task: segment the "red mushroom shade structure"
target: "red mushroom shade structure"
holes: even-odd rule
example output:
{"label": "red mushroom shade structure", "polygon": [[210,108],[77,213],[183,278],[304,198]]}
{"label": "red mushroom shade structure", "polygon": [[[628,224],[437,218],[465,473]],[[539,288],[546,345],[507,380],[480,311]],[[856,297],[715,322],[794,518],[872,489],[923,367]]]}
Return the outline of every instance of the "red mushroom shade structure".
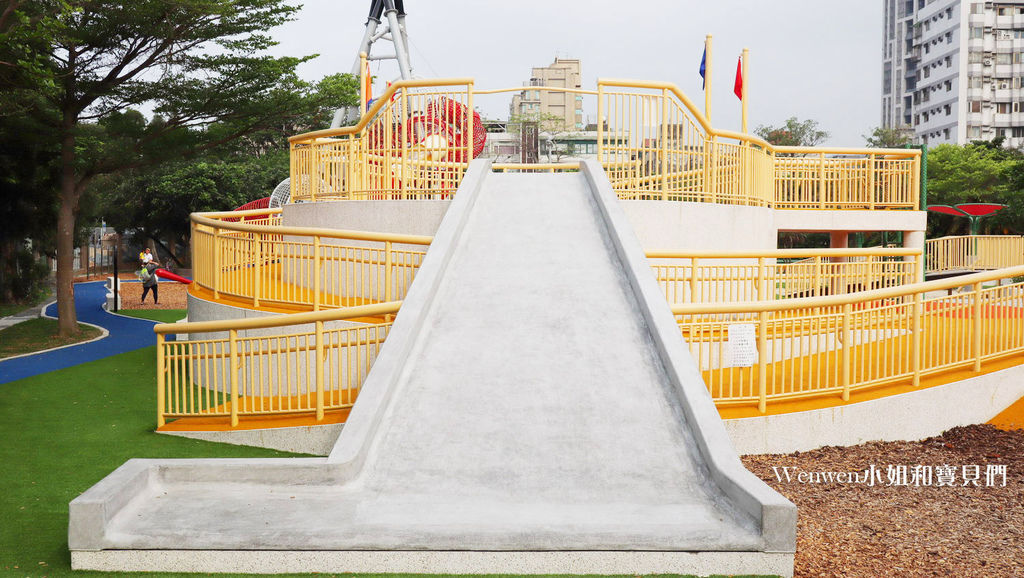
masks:
{"label": "red mushroom shade structure", "polygon": [[964,203],[953,206],[945,205],[931,205],[927,207],[928,211],[956,216],[967,217],[970,219],[970,231],[971,235],[978,235],[979,220],[984,217],[989,216],[1007,207],[1007,205],[992,203]]}

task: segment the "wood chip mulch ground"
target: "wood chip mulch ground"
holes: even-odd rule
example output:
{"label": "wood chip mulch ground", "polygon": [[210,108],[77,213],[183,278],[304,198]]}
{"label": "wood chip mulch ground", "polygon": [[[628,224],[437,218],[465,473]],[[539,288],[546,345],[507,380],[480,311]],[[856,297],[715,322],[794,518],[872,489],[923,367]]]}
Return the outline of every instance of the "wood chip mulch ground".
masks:
{"label": "wood chip mulch ground", "polygon": [[[842,448],[832,447],[786,455],[759,455],[743,457],[744,465],[798,506],[798,535],[795,576],[913,576],[1002,577],[1024,576],[1024,431],[1002,431],[988,424],[955,428],[939,436],[916,442],[877,442]],[[827,472],[856,472],[855,482],[829,481]],[[877,474],[867,475],[873,465]]]}
{"label": "wood chip mulch ground", "polygon": [[118,288],[121,298],[121,307],[127,309],[187,309],[187,285],[175,282],[161,281],[159,285],[159,303],[154,305],[152,294],[147,295],[145,304],[140,304],[142,289],[141,282],[123,282],[118,284]]}

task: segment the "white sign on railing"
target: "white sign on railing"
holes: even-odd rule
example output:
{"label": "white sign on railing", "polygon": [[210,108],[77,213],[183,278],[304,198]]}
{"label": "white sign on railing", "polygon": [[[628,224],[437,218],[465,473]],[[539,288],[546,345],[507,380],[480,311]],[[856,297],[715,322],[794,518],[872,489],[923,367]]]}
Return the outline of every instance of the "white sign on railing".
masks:
{"label": "white sign on railing", "polygon": [[752,324],[730,324],[728,327],[728,342],[731,353],[731,365],[734,367],[748,367],[752,366],[756,363],[758,354],[756,344],[755,326]]}

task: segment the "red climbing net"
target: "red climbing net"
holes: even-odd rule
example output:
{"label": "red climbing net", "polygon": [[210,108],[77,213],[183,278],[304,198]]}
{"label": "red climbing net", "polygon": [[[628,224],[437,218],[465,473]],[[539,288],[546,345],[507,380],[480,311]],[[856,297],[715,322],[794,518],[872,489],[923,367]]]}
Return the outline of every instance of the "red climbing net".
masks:
{"label": "red climbing net", "polygon": [[[447,144],[446,160],[452,162],[465,162],[465,152],[469,130],[469,117],[465,105],[445,97],[439,97],[427,105],[425,113],[410,117],[406,122],[393,125],[389,144],[387,130],[379,124],[372,126],[367,133],[368,142],[371,149],[381,150],[390,147],[397,150],[403,146],[409,148],[427,142],[430,136],[441,136]],[[472,150],[472,158],[476,157],[483,151],[487,134],[479,113],[473,111]]]}

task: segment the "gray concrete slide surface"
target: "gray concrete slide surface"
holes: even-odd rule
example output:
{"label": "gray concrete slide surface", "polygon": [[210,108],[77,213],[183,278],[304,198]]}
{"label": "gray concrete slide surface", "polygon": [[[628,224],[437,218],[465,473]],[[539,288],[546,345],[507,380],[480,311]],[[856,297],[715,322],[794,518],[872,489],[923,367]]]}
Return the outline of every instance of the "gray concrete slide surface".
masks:
{"label": "gray concrete slide surface", "polygon": [[[411,567],[418,571],[530,571],[539,551],[555,557],[539,571],[623,571],[608,561],[629,552],[628,571],[764,572],[792,574],[796,508],[741,467],[634,236],[599,165],[587,162],[578,174],[491,174],[489,163],[477,161],[463,181],[331,456],[299,460],[132,460],[72,502],[69,544],[77,568],[159,569],[191,559],[190,569],[224,570],[248,568],[264,550],[298,556],[287,569],[410,571],[398,562],[415,550],[433,553]],[[483,552],[524,552],[521,564],[484,564]],[[364,565],[376,552],[391,552],[390,563]],[[600,553],[591,564],[576,565],[583,552]],[[322,556],[334,553],[334,566]]]}

